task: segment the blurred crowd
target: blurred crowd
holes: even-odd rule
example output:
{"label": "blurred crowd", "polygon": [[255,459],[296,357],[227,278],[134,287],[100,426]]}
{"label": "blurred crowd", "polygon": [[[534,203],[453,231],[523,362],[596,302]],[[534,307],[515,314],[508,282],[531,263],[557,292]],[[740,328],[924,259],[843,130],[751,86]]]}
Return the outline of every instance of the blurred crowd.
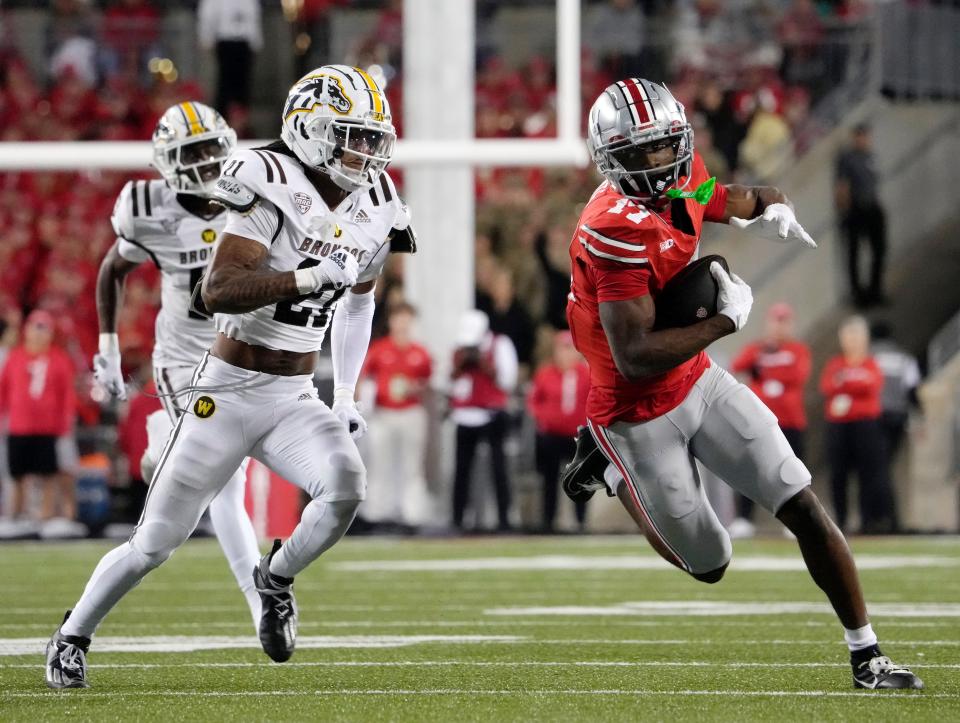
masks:
{"label": "blurred crowd", "polygon": [[[585,373],[564,330],[569,274],[568,244],[577,213],[598,182],[593,170],[479,169],[477,173],[476,304],[472,341],[462,343],[452,363],[455,377],[434,393],[426,385],[432,361],[410,335],[415,311],[403,302],[402,268],[392,263],[378,289],[377,340],[367,370],[375,388],[370,405],[378,416],[369,445],[372,484],[410,457],[399,450],[415,449],[416,466],[429,457],[427,434],[416,432],[446,410],[457,433],[450,516],[459,528],[470,505],[472,469],[481,446],[496,490],[498,526],[513,526],[511,443],[523,429],[532,443],[531,468],[542,476],[542,528],[553,529],[557,505],[557,471],[571,454],[569,439],[582,412]],[[677,0],[597,0],[584,4],[581,98],[586,109],[609,82],[634,74],[666,80],[696,127],[696,146],[720,181],[756,180],[776,171],[778,160],[806,147],[817,132],[809,111],[843,73],[846,35],[862,26],[869,6],[858,0]],[[213,89],[179,75],[164,46],[164,3],[148,0],[51,0],[44,38],[46,59],[40,73],[15,51],[7,23],[0,38],[0,141],[146,140],[164,109],[187,99],[216,101],[241,136],[272,136],[274,128],[257,128],[251,112],[251,62],[263,45],[261,3],[212,0],[177,4],[197,8],[197,42],[222,70]],[[52,343],[63,351],[74,374],[76,423],[86,429],[115,422],[90,382],[89,363],[98,345],[94,288],[99,261],[115,239],[109,220],[117,193],[131,174],[91,169],[81,173],[40,172],[3,174],[0,184],[0,225],[6,232],[0,248],[0,313],[4,351],[18,346],[21,328],[36,309],[50,315]],[[493,28],[504,3],[478,0],[476,101],[478,137],[547,137],[555,135],[555,66],[551,55],[552,29],[519,61],[499,47]],[[386,85],[398,126],[402,117],[402,2],[352,3],[345,0],[305,0],[288,13],[298,71],[328,61],[332,13],[379,7],[373,29],[352,43],[346,62],[374,68]],[[141,372],[149,360],[159,295],[157,270],[146,263],[128,277],[119,328],[126,375],[144,379],[147,402],[130,405],[120,418],[120,448],[131,447],[129,476],[136,477],[138,435],[126,420],[149,411],[149,386]],[[367,512],[368,521],[420,525],[431,506],[424,473],[409,472],[409,491]],[[574,516],[582,525],[585,512],[581,507]],[[510,6],[545,4],[521,0]],[[91,466],[104,460],[84,455]]]}

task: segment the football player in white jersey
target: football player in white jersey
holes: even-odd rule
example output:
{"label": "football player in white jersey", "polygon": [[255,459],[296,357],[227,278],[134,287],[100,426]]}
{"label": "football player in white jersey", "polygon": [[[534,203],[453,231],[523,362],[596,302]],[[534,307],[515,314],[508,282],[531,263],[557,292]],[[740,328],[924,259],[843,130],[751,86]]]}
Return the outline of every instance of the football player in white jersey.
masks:
{"label": "football player in white jersey", "polygon": [[[160,459],[140,525],[129,541],[103,557],[79,601],[47,645],[47,685],[59,688],[87,686],[85,654],[96,627],[114,605],[152,569],[162,563],[190,534],[205,509],[246,455],[255,458],[309,493],[311,499],[291,536],[262,559],[252,573],[264,605],[259,630],[264,651],[277,662],[290,658],[296,641],[297,609],[293,594],[293,577],[343,536],[365,494],[365,470],[353,439],[366,428],[354,402],[354,389],[370,337],[374,283],[390,251],[413,251],[415,243],[407,211],[386,171],[396,139],[387,100],[375,81],[361,69],[329,64],[313,71],[293,85],[282,112],[282,140],[262,149],[236,151],[224,165],[217,194],[229,208],[227,224],[202,285],[202,302],[216,315],[217,337],[195,372],[186,413],[180,417]],[[319,400],[311,381],[319,348],[330,326],[335,391],[332,409]]]}
{"label": "football player in white jersey", "polygon": [[[199,102],[183,102],[169,108],[159,119],[152,138],[154,153],[153,164],[163,179],[131,181],[124,186],[116,202],[111,220],[118,239],[101,263],[97,286],[97,303],[100,331],[99,352],[94,358],[94,375],[102,387],[115,396],[126,397],[116,325],[124,277],[141,263],[151,260],[161,272],[161,309],[157,317],[153,355],[154,378],[164,409],[151,415],[147,420],[148,449],[141,461],[144,479],[149,483],[162,449],[187,401],[192,373],[217,334],[212,320],[191,308],[191,294],[210,260],[228,216],[222,205],[212,200],[223,163],[236,147],[236,135],[217,111]],[[259,557],[256,535],[244,508],[245,465],[241,465],[210,505],[210,518],[218,539],[251,610],[256,627],[259,623],[261,605],[249,573]]]}

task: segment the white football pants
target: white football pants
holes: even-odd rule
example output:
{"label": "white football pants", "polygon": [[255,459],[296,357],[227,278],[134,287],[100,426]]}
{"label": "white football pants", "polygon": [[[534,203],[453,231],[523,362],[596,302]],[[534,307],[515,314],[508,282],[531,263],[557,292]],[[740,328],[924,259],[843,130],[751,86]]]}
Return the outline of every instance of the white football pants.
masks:
{"label": "white football pants", "polygon": [[775,416],[751,390],[713,362],[678,406],[664,415],[643,423],[617,422],[605,428],[591,422],[590,429],[601,450],[611,463],[604,478],[613,492],[626,480],[632,498],[645,517],[650,532],[657,537],[681,568],[696,575],[718,570],[729,562],[733,551],[729,536],[707,500],[695,459],[737,491],[775,514],[782,505],[811,483],[811,474],[793,452],[779,427]]}
{"label": "white football pants", "polygon": [[[256,534],[245,508],[247,459],[245,459],[209,506],[211,524],[239,587],[247,602],[256,630],[260,624],[261,600],[253,585],[252,571],[260,556]],[[148,448],[141,462],[144,478],[149,484],[168,438],[183,410],[189,402],[190,393],[180,393],[189,387],[196,367],[154,367],[155,384],[164,408],[147,417]]]}
{"label": "white football pants", "polygon": [[292,578],[338,540],[348,528],[365,493],[365,471],[357,449],[343,424],[318,397],[309,375],[289,377],[271,375],[237,368],[207,354],[196,369],[185,413],[178,419],[158,463],[140,522],[129,541],[106,554],[98,564],[70,618],[62,627],[64,634],[89,637],[113,606],[189,537],[205,509],[223,489],[246,456],[253,457],[305,491],[312,497],[294,531],[271,561],[270,572]]}

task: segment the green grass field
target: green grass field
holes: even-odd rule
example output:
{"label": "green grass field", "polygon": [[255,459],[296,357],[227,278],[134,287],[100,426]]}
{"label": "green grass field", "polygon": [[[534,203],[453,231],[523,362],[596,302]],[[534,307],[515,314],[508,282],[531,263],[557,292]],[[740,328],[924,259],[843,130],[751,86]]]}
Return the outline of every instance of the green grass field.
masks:
{"label": "green grass field", "polygon": [[347,539],[296,580],[301,622],[299,648],[289,663],[273,664],[260,652],[246,608],[215,542],[191,541],[120,604],[100,629],[89,656],[91,689],[57,692],[45,688],[42,667],[42,643],[74,600],[107,543],[5,545],[0,548],[4,581],[0,595],[0,720],[345,720],[444,721],[795,720],[960,721],[960,538],[863,539],[854,541],[877,631],[888,655],[913,667],[927,682],[924,692],[878,693],[853,691],[840,629],[802,567],[794,543],[775,539],[737,544],[734,564],[720,585],[705,586],[660,562],[640,539],[631,537],[447,539],[441,540]]}

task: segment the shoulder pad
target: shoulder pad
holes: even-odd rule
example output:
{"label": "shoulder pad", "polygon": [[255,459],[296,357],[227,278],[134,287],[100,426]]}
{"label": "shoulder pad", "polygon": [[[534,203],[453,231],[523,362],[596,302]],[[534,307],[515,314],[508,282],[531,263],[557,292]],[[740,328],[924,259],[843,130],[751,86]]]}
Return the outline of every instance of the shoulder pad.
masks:
{"label": "shoulder pad", "polygon": [[126,183],[118,196],[111,217],[111,222],[117,235],[129,240],[135,240],[145,228],[151,224],[159,222],[159,207],[162,203],[163,182],[155,180],[133,180]]}
{"label": "shoulder pad", "polygon": [[260,195],[259,190],[262,183],[262,170],[253,151],[245,149],[238,149],[231,154],[225,162],[213,193],[213,199],[230,209],[243,213],[250,211],[257,203]]}
{"label": "shoulder pad", "polygon": [[368,194],[373,205],[383,210],[392,212],[391,227],[398,230],[406,228],[410,221],[410,211],[399,195],[392,179],[387,172],[383,172],[370,189]]}
{"label": "shoulder pad", "polygon": [[413,254],[417,252],[417,238],[413,227],[408,223],[403,229],[393,228],[390,237],[390,253],[406,253]]}

